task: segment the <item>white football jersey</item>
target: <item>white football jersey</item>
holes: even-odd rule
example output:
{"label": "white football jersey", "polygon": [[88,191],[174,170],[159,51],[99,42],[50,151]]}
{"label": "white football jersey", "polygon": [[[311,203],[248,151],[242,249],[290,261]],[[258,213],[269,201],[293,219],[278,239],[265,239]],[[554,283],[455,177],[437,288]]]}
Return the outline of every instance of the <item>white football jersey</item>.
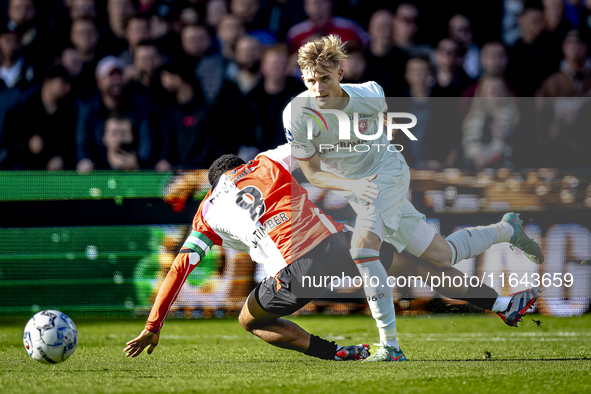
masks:
{"label": "white football jersey", "polygon": [[[347,178],[360,178],[375,174],[399,175],[409,171],[408,167],[402,155],[388,139],[380,113],[386,114],[388,109],[382,88],[375,82],[368,82],[361,84],[341,84],[342,89],[349,95],[348,104],[341,111],[346,114],[350,121],[349,133],[346,139],[339,139],[339,123],[337,115],[325,112],[316,105],[316,99],[306,90],[290,102],[283,112],[283,120],[287,140],[292,146],[292,155],[299,160],[311,159],[317,153],[321,160],[321,169]],[[354,113],[358,113],[358,132],[370,138],[382,130],[382,135],[375,140],[361,139],[354,134]],[[309,122],[312,127],[312,138],[309,138],[308,127]]]}

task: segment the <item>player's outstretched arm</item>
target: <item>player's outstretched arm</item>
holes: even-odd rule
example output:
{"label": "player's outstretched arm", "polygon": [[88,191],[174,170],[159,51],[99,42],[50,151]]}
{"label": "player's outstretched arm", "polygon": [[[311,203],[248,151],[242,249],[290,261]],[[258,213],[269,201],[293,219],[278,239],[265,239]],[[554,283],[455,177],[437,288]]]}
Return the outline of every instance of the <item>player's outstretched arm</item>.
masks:
{"label": "player's outstretched arm", "polygon": [[147,321],[145,328],[140,335],[131,341],[127,342],[127,347],[123,350],[127,352],[126,356],[136,357],[142,352],[145,347],[149,345],[148,354],[151,354],[159,340],[159,334],[165,319],[169,311],[186,279],[196,266],[199,261],[195,257],[191,258],[190,253],[182,253],[183,248],[175,259],[172,266],[159,290]]}
{"label": "player's outstretched arm", "polygon": [[130,341],[126,343],[127,347],[123,350],[126,352],[126,356],[136,357],[143,352],[143,351],[148,345],[149,347],[146,353],[151,354],[159,342],[159,334],[148,331],[144,329],[139,336]]}
{"label": "player's outstretched arm", "polygon": [[322,189],[349,191],[353,193],[360,199],[371,204],[378,197],[379,193],[377,184],[372,182],[378,175],[374,175],[358,179],[347,179],[331,173],[320,170],[320,158],[316,155],[308,160],[298,160],[299,164],[304,174],[310,183],[315,186]]}

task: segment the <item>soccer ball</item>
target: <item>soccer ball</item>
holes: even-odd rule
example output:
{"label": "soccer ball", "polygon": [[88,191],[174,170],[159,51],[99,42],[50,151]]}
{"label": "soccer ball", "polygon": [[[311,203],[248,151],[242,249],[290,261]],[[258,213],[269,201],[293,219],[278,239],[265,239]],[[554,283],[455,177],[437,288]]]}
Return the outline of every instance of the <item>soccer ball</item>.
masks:
{"label": "soccer ball", "polygon": [[64,361],[72,355],[77,347],[78,339],[78,335],[76,327],[74,323],[68,316],[61,312],[56,310],[45,310],[35,314],[26,324],[23,335],[23,340],[24,346],[28,354],[35,360],[45,364],[56,364]]}

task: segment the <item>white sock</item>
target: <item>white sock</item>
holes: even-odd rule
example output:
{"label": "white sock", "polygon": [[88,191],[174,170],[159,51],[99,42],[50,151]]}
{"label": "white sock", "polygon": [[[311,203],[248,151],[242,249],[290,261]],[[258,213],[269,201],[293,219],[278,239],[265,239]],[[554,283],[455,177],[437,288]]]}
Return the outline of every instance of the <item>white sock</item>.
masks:
{"label": "white sock", "polygon": [[394,348],[398,351],[400,351],[400,348],[397,339],[392,339],[394,340],[388,340],[384,343],[383,341],[381,344],[382,346],[386,345]]}
{"label": "white sock", "polygon": [[[387,272],[379,260],[379,254],[378,250],[359,248],[352,248],[351,253],[362,278],[367,278],[367,282],[364,286],[364,291],[373,316],[376,321],[380,337],[380,343],[384,344],[390,341],[396,341],[397,335],[395,313],[391,290],[387,283]],[[379,283],[378,287],[371,286],[369,282],[376,284],[376,279],[370,280],[373,276],[379,279]]]}
{"label": "white sock", "polygon": [[[505,228],[497,223],[492,225],[467,228],[455,232],[446,238],[446,240],[452,252],[451,266],[462,260],[470,258],[480,254],[495,244],[502,241],[499,235],[505,236]],[[505,223],[510,227],[509,223]]]}
{"label": "white sock", "polygon": [[512,298],[513,297],[505,296],[498,296],[492,308],[491,309],[492,312],[503,312],[507,310],[509,305],[509,303]]}
{"label": "white sock", "polygon": [[498,239],[497,243],[504,242],[509,242],[514,233],[514,230],[512,226],[508,223],[504,221],[501,221],[492,225],[491,225],[497,231]]}

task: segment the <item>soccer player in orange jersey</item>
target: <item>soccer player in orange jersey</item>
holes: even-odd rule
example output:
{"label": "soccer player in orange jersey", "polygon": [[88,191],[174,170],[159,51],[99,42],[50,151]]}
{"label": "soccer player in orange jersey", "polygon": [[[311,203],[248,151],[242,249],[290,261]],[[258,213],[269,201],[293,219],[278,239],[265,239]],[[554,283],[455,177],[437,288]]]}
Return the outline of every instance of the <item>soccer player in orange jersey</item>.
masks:
{"label": "soccer player in orange jersey", "polygon": [[[149,355],[158,343],[164,320],[187,277],[214,245],[222,245],[249,253],[252,259],[264,266],[268,276],[250,293],[238,319],[243,328],[273,345],[302,352],[308,355],[328,360],[357,360],[369,357],[369,345],[363,344],[343,347],[308,333],[296,324],[280,318],[296,311],[318,296],[326,288],[305,286],[304,277],[356,276],[356,265],[348,252],[352,233],[343,231],[343,226],[322,213],[307,197],[307,193],[291,176],[290,147],[285,145],[264,153],[248,163],[233,155],[222,156],[210,167],[209,178],[212,188],[204,198],[193,220],[192,231],[180,251],[159,291],[144,330],[138,337],[127,343],[127,356],[137,357],[147,346]],[[394,262],[391,273],[398,275],[418,275],[424,278],[443,273],[451,277],[464,275],[454,268],[438,269],[429,263],[410,256],[396,255],[393,245],[384,243],[379,253],[386,269]],[[490,309],[498,295],[494,290],[485,285],[474,287],[455,287],[451,286],[437,289],[443,296],[467,300],[479,307]],[[536,301],[531,296],[527,308]],[[407,358],[402,354],[396,361],[402,361]]]}

